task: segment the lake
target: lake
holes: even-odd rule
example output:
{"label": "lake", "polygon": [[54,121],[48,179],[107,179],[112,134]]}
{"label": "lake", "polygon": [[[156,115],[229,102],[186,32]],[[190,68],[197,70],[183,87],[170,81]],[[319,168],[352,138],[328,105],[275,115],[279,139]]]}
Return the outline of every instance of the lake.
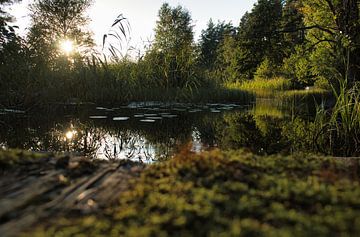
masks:
{"label": "lake", "polygon": [[305,142],[310,139],[306,134],[306,125],[313,121],[316,111],[315,104],[319,104],[325,100],[325,96],[295,96],[284,99],[274,97],[257,98],[245,103],[229,104],[198,104],[143,102],[120,106],[72,105],[52,105],[46,110],[27,112],[5,109],[0,112],[0,145],[3,149],[16,148],[42,152],[67,152],[77,155],[84,155],[100,159],[129,159],[146,163],[168,159],[184,148],[196,152],[217,148],[222,149],[236,149],[243,148],[262,155],[281,153],[291,153],[303,150],[308,151],[310,145]]}

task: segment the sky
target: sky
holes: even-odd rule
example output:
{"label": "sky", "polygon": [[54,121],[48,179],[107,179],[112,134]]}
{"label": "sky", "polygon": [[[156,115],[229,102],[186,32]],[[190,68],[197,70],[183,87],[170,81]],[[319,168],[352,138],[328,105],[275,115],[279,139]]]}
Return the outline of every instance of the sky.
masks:
{"label": "sky", "polygon": [[[154,38],[154,30],[159,9],[164,2],[168,2],[172,6],[181,5],[191,12],[195,34],[195,40],[197,40],[202,30],[206,28],[207,23],[211,17],[215,22],[218,20],[230,22],[237,26],[241,18],[246,11],[250,11],[256,0],[166,0],[95,0],[93,6],[89,9],[88,14],[91,19],[90,28],[94,33],[94,39],[98,45],[102,45],[102,38],[104,34],[108,33],[111,25],[119,14],[123,14],[127,18],[131,28],[131,45],[137,47],[142,47],[144,41],[150,40]],[[19,32],[24,35],[29,24],[28,10],[27,8],[28,4],[34,2],[30,0],[24,0],[19,4],[15,4],[7,10],[17,19],[16,24],[20,27]]]}

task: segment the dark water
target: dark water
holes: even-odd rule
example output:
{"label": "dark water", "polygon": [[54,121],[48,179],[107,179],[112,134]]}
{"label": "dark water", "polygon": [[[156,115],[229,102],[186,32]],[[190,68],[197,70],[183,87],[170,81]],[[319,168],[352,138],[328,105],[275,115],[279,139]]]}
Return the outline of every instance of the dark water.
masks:
{"label": "dark water", "polygon": [[[3,149],[18,148],[36,151],[67,152],[103,159],[129,159],[145,162],[150,162],[168,159],[185,147],[196,152],[213,148],[228,149],[244,148],[259,154],[288,153],[303,149],[309,149],[305,145],[301,147],[300,141],[294,135],[294,128],[311,123],[315,114],[315,98],[311,96],[281,100],[273,98],[258,98],[254,101],[246,104],[179,104],[135,103],[117,108],[107,107],[64,105],[54,105],[50,110],[27,113],[19,111],[3,110],[0,115],[0,145]],[[317,103],[321,102],[322,98],[317,98]],[[306,135],[301,134],[302,138],[306,140]]]}

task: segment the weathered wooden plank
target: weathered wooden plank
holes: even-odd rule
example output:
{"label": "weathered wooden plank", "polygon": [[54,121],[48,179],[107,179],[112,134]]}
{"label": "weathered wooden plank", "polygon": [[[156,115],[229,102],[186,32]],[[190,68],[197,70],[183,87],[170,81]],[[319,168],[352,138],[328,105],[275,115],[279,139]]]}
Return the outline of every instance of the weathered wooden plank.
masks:
{"label": "weathered wooden plank", "polygon": [[35,181],[31,185],[27,185],[22,189],[17,192],[17,196],[15,197],[12,196],[3,198],[0,201],[0,218],[3,218],[7,214],[25,206],[29,204],[40,197],[45,193],[54,188],[58,180],[59,172],[55,171]]}

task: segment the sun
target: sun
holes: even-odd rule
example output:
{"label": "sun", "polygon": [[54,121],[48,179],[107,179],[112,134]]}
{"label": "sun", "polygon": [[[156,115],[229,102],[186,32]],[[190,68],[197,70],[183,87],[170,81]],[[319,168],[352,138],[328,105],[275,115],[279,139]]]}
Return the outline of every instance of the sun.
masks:
{"label": "sun", "polygon": [[61,51],[65,53],[66,54],[71,54],[74,50],[74,45],[73,41],[69,40],[70,39],[65,39],[60,42],[60,47]]}
{"label": "sun", "polygon": [[65,135],[65,140],[71,140],[77,135],[77,131],[75,130],[70,130],[66,132]]}

